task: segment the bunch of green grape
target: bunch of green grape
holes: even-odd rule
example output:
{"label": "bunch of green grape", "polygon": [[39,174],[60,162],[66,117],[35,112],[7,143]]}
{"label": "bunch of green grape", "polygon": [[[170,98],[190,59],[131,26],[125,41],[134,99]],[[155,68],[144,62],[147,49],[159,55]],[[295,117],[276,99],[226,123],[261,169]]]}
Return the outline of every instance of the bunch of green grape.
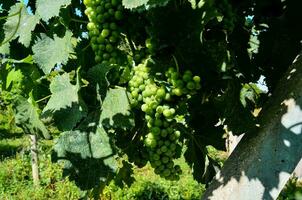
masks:
{"label": "bunch of green grape", "polygon": [[118,51],[117,46],[120,39],[120,29],[118,25],[119,21],[123,18],[123,8],[120,0],[83,0],[86,7],[85,13],[89,19],[89,23],[87,24],[87,28],[89,32],[89,36],[91,39],[91,44],[92,48],[95,53],[95,61],[98,63],[108,62],[111,63],[117,63]]}
{"label": "bunch of green grape", "polygon": [[191,71],[187,71],[182,75],[171,67],[166,73],[166,81],[156,81],[150,73],[150,69],[146,63],[133,67],[132,78],[129,82],[129,90],[131,94],[131,102],[132,106],[140,109],[145,115],[145,119],[147,126],[147,131],[142,139],[149,155],[148,159],[154,169],[155,173],[169,180],[178,180],[181,173],[181,170],[179,166],[174,164],[174,160],[180,156],[181,148],[179,138],[181,137],[181,133],[177,127],[177,99],[182,96],[185,97],[196,92],[196,90],[200,88],[200,80],[199,76],[192,76]]}

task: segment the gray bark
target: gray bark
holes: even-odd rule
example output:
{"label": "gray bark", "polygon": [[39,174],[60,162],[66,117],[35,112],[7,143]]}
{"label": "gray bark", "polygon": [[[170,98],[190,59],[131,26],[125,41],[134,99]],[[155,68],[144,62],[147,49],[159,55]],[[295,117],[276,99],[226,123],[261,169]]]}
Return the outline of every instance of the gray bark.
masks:
{"label": "gray bark", "polygon": [[263,109],[260,117],[261,121],[259,129],[246,134],[225,163],[223,168],[217,175],[205,193],[202,199],[233,200],[245,200],[276,199],[286,183],[295,169],[302,156],[302,59],[298,58],[290,68],[283,79],[280,82],[266,106]]}
{"label": "gray bark", "polygon": [[35,186],[39,186],[39,180],[40,182],[39,173],[39,166],[38,155],[37,140],[37,136],[35,135],[30,135],[31,147],[31,158],[32,170],[33,182]]}

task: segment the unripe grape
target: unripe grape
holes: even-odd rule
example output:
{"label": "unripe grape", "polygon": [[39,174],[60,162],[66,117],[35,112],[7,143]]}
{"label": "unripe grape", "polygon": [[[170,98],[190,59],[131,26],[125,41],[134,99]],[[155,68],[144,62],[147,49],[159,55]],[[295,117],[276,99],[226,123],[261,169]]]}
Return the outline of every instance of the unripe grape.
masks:
{"label": "unripe grape", "polygon": [[101,33],[101,36],[105,38],[109,36],[110,32],[108,29],[103,29]]}
{"label": "unripe grape", "polygon": [[153,157],[154,160],[160,160],[160,156],[158,154],[154,154]]}
{"label": "unripe grape", "polygon": [[154,123],[154,125],[159,127],[162,126],[163,122],[162,124],[162,120],[158,119],[156,119]]}
{"label": "unripe grape", "polygon": [[191,90],[195,89],[195,85],[194,82],[191,81],[187,83],[186,87],[190,90]]}
{"label": "unripe grape", "polygon": [[159,127],[156,126],[152,128],[151,131],[154,135],[156,135],[160,134],[161,131]]}
{"label": "unripe grape", "polygon": [[168,118],[169,118],[173,115],[171,111],[169,110],[171,109],[166,109],[163,111],[163,115]]}
{"label": "unripe grape", "polygon": [[121,11],[116,11],[114,15],[115,17],[115,19],[119,20],[123,19],[123,15]]}
{"label": "unripe grape", "polygon": [[148,105],[146,104],[144,104],[141,106],[141,110],[144,112],[146,112],[148,108]]}
{"label": "unripe grape", "polygon": [[186,82],[188,82],[192,80],[192,76],[189,74],[184,74],[183,76],[183,80]]}
{"label": "unripe grape", "polygon": [[[164,157],[163,156],[161,160],[163,164],[164,162],[165,164],[169,162],[170,161],[169,157],[165,156]],[[164,145],[162,148],[165,147]]]}
{"label": "unripe grape", "polygon": [[200,78],[199,76],[194,76],[193,79],[194,82],[199,83],[201,79]]}
{"label": "unripe grape", "polygon": [[181,96],[183,93],[181,89],[179,88],[174,88],[173,90],[172,88],[172,93],[177,96]]}
{"label": "unripe grape", "polygon": [[164,98],[166,94],[165,89],[163,88],[159,88],[156,93],[156,96],[159,98]]}
{"label": "unripe grape", "polygon": [[166,152],[168,150],[167,146],[162,146],[161,149],[162,152]]}
{"label": "unripe grape", "polygon": [[161,131],[161,135],[162,137],[166,137],[168,135],[168,131],[166,129],[162,129]]}

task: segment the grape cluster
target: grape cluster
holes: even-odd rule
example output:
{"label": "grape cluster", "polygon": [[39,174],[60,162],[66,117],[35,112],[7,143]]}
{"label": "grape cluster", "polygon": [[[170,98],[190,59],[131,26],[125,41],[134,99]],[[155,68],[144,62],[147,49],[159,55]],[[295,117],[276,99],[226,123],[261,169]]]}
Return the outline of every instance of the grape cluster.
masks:
{"label": "grape cluster", "polygon": [[118,55],[117,47],[120,37],[120,31],[118,23],[123,17],[123,8],[120,0],[83,0],[86,7],[85,13],[88,17],[90,22],[86,25],[89,32],[89,36],[91,39],[91,44],[92,48],[95,53],[95,61],[98,63],[107,62],[112,63],[116,63]]}
{"label": "grape cluster", "polygon": [[[181,133],[177,128],[176,124],[177,108],[174,104],[170,103],[174,95],[179,96],[193,93],[196,89],[200,88],[200,78],[197,76],[192,77],[192,73],[188,71],[182,76],[172,68],[167,71],[166,73],[168,85],[157,81],[150,75],[150,68],[144,63],[134,67],[133,70],[132,78],[129,82],[129,90],[131,94],[131,103],[133,107],[140,108],[140,110],[144,112],[147,125],[147,132],[143,138],[144,144],[148,151],[149,155],[148,159],[154,169],[155,173],[169,180],[178,180],[181,173],[181,170],[179,166],[174,164],[174,159],[180,157],[181,148],[179,140]],[[181,92],[172,92],[176,90]],[[180,81],[183,84],[179,85]]]}
{"label": "grape cluster", "polygon": [[167,72],[165,74],[167,78],[167,80],[172,86],[172,94],[178,96],[180,96],[188,94],[194,94],[196,90],[198,90],[201,88],[200,83],[200,77],[198,76],[193,76],[191,71],[190,70],[186,70],[183,75],[182,77],[179,72],[178,72],[173,68],[169,68]]}

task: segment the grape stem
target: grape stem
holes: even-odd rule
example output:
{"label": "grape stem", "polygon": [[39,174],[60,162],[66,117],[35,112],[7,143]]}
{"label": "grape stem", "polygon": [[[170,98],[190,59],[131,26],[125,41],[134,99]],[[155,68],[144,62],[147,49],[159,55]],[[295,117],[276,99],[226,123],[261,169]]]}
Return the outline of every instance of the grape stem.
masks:
{"label": "grape stem", "polygon": [[51,95],[48,95],[36,101],[36,103],[38,103],[51,97]]}
{"label": "grape stem", "polygon": [[70,20],[75,22],[88,24],[90,22],[86,21],[73,18],[70,18],[72,19]]}
{"label": "grape stem", "polygon": [[172,54],[173,60],[174,60],[177,71],[179,74],[179,67],[178,62],[175,56],[173,55]]}

